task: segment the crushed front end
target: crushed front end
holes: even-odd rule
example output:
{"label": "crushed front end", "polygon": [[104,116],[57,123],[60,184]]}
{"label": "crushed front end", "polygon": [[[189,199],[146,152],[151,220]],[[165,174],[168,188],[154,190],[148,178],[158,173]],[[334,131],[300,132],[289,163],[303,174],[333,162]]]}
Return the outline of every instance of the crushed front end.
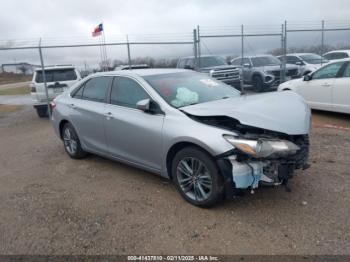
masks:
{"label": "crushed front end", "polygon": [[223,155],[218,157],[217,162],[220,169],[225,179],[226,196],[230,198],[242,189],[248,189],[252,190],[259,187],[259,185],[268,185],[272,186],[281,185],[285,185],[287,190],[291,190],[288,186],[288,181],[293,177],[295,169],[308,169],[309,141],[308,135],[298,135],[292,136],[271,132],[265,132],[265,134],[245,134],[236,139],[234,137],[232,141],[237,141],[243,145],[246,141],[257,141],[257,145],[261,140],[271,142],[275,147],[268,152],[266,150],[260,154],[254,154],[249,147],[241,146],[237,144],[235,149]]}

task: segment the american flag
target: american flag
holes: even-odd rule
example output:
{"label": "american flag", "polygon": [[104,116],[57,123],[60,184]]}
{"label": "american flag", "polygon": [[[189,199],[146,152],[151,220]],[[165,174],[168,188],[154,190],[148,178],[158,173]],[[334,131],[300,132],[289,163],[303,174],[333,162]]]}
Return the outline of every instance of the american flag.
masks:
{"label": "american flag", "polygon": [[93,30],[92,35],[93,37],[100,36],[102,33],[103,29],[103,25],[102,23],[100,24]]}

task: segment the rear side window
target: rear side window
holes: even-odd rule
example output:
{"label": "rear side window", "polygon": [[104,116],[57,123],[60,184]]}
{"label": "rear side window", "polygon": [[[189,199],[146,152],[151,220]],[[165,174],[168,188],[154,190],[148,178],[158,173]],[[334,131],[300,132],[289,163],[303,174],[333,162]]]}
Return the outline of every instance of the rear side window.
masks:
{"label": "rear side window", "polygon": [[106,100],[106,96],[108,88],[109,88],[111,77],[96,77],[87,81],[84,86],[77,91],[74,95],[73,97],[76,98],[81,98],[87,100],[98,102],[105,102]]}
{"label": "rear side window", "polygon": [[350,63],[348,63],[343,73],[343,77],[350,77]]}
{"label": "rear side window", "polygon": [[[71,69],[57,69],[45,70],[46,81],[49,82],[71,81],[77,79],[77,75],[74,69],[73,68]],[[36,71],[36,75],[35,82],[39,83],[43,83],[43,76],[42,71]]]}
{"label": "rear side window", "polygon": [[333,52],[335,53],[330,53],[325,55],[324,57],[329,60],[342,59],[347,58],[349,57],[347,53],[343,52]]}
{"label": "rear side window", "polygon": [[137,102],[141,101],[141,100],[149,98],[149,96],[143,88],[142,86],[141,86],[135,81],[129,78],[125,77],[117,77],[113,82],[113,84],[111,92],[111,104],[132,108],[136,108],[136,106]]}

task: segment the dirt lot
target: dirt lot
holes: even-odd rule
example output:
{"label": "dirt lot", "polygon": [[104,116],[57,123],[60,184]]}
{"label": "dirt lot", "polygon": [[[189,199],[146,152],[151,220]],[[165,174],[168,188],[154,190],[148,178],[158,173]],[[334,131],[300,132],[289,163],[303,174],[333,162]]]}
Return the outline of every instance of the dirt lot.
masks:
{"label": "dirt lot", "polygon": [[4,73],[0,73],[0,84],[14,83],[24,81],[30,81],[32,79],[32,75],[27,75],[11,73],[3,72]]}
{"label": "dirt lot", "polygon": [[[55,135],[47,119],[38,119],[32,107],[25,108],[0,119],[0,254],[148,254],[288,254],[350,254],[350,130],[324,126],[337,115],[326,115],[316,121],[312,131],[311,168],[298,174],[291,182],[293,192],[289,193],[282,188],[261,188],[254,194],[226,202],[212,209],[200,209],[186,203],[167,180],[131,167],[94,156],[79,161],[70,159],[65,153],[61,142]],[[349,118],[341,116],[337,126],[349,125]]]}

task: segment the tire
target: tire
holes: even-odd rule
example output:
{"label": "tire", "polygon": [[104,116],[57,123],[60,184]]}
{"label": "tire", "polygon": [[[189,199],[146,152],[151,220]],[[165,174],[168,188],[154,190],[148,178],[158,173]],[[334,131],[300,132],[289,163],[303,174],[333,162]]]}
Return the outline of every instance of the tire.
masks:
{"label": "tire", "polygon": [[36,110],[39,117],[42,118],[48,117],[48,111],[47,107],[37,107]]}
{"label": "tire", "polygon": [[[178,152],[173,159],[172,164],[172,178],[177,189],[184,199],[195,206],[208,208],[211,207],[223,199],[224,193],[223,179],[214,161],[210,155],[202,150],[191,146],[183,149]],[[194,173],[193,170],[197,170]]]}
{"label": "tire", "polygon": [[82,149],[81,144],[78,135],[74,128],[70,123],[67,123],[63,126],[62,131],[62,137],[64,148],[66,152],[71,158],[76,159],[80,159],[86,156],[88,154]]}
{"label": "tire", "polygon": [[255,92],[262,92],[264,90],[264,86],[263,79],[259,76],[255,75],[257,76],[254,76],[252,80],[253,80],[253,84]]}

